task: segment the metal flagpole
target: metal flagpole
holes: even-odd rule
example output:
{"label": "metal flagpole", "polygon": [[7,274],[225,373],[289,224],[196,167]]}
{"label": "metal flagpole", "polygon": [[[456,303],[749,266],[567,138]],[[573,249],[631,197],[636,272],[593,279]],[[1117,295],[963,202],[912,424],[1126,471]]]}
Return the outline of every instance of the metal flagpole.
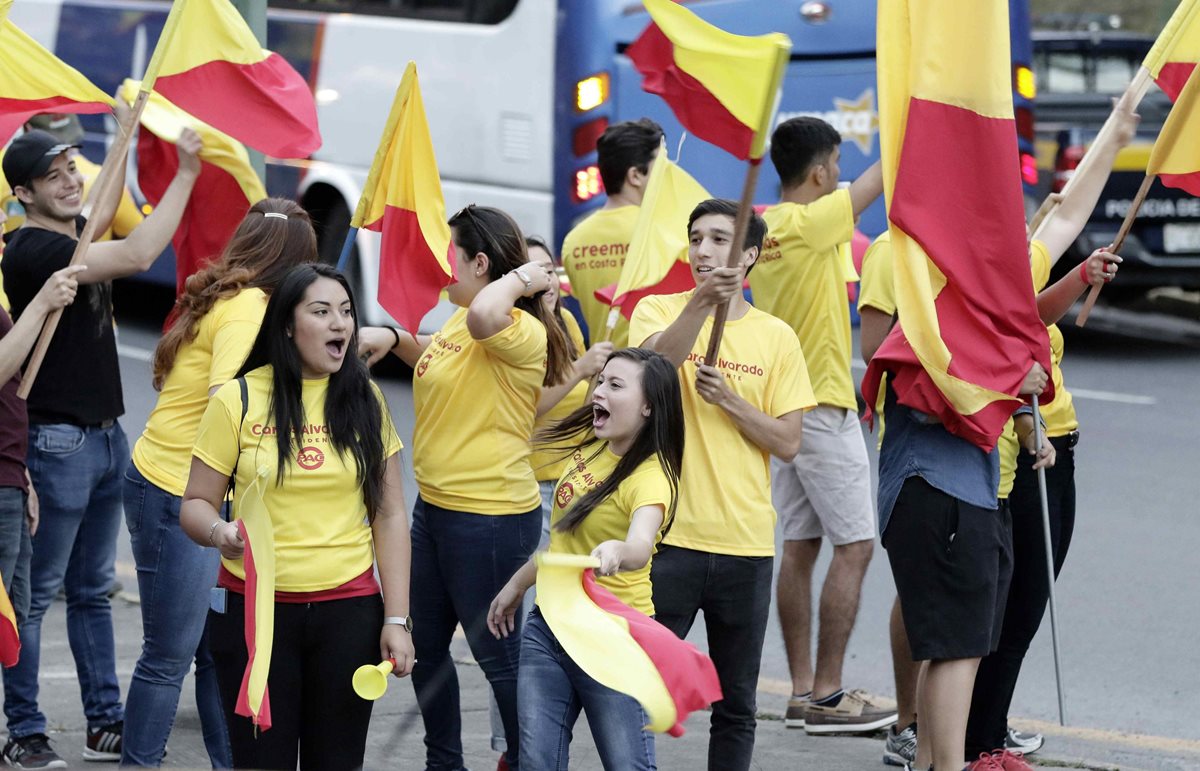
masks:
{"label": "metal flagpole", "polygon": [[359,228],[351,226],[348,230],[345,241],[336,266],[338,271],[344,273],[355,243]]}
{"label": "metal flagpole", "polygon": [[[1060,725],[1065,726],[1065,697],[1063,685],[1055,590],[1055,564],[1051,535],[1046,476],[1045,468],[1039,468],[1037,472],[1042,518],[1049,592],[1048,601],[1051,622],[1052,642],[1056,681]],[[1038,397],[1035,393],[1032,398],[1035,439],[1035,446],[1039,451],[1044,439]]]}

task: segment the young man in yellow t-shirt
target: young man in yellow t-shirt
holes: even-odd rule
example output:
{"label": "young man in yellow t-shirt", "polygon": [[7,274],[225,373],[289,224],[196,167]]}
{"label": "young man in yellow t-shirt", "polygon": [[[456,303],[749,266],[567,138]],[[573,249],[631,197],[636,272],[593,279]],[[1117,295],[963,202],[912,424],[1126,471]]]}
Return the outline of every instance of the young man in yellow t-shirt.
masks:
{"label": "young man in yellow t-shirt", "polygon": [[[603,206],[574,227],[565,237],[561,252],[561,260],[571,284],[573,294],[579,302],[587,328],[588,338],[593,345],[603,339],[611,308],[595,298],[594,291],[616,283],[619,279],[653,162],[663,135],[662,127],[648,118],[611,125],[604,131],[597,142],[598,164],[607,199]],[[619,316],[610,340],[617,348],[626,347],[628,339],[628,321]]]}
{"label": "young man in yellow t-shirt", "polygon": [[[813,733],[848,733],[873,731],[895,722],[896,711],[878,708],[855,693],[842,690],[842,669],[846,648],[856,618],[863,578],[872,556],[876,530],[866,446],[858,422],[856,392],[850,375],[851,333],[846,282],[858,279],[840,247],[852,238],[855,219],[883,191],[879,164],[873,165],[846,189],[838,189],[841,135],[828,124],[817,118],[801,117],[782,122],[772,135],[771,158],[782,182],[781,201],[764,212],[769,232],[759,267],[749,279],[756,306],[792,325],[806,354],[818,406],[804,416],[805,441],[794,461],[772,460],[772,491],[785,539],[777,588],[779,614],[794,692],[788,704],[786,724]],[[811,658],[813,573],[822,542],[826,537],[833,545],[832,561],[821,592],[816,665]]]}
{"label": "young man in yellow t-shirt", "polygon": [[[724,698],[712,707],[708,768],[739,770],[750,767],[755,737],[757,681],[770,604],[774,553],[775,511],[770,501],[769,456],[791,459],[799,449],[802,413],[815,405],[804,354],[790,326],[750,305],[741,294],[742,281],[759,255],[766,227],[760,217],[752,216],[738,267],[727,267],[737,206],[731,201],[709,200],[698,205],[689,219],[689,259],[697,289],[682,294],[646,297],[639,303],[630,323],[630,342],[660,352],[679,367],[686,433],[678,512],[652,565],[653,600],[657,619],[683,639],[703,610],[710,654],[718,672]],[[703,363],[712,330],[712,312],[723,302],[729,302],[728,320],[716,363]]]}

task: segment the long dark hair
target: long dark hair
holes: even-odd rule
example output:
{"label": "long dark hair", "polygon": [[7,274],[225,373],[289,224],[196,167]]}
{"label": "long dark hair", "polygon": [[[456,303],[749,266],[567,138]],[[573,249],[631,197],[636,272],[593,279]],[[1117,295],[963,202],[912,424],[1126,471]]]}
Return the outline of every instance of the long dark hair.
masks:
{"label": "long dark hair", "polygon": [[[672,496],[664,522],[668,528],[676,510],[685,439],[684,420],[678,375],[675,367],[659,353],[644,348],[627,348],[615,351],[605,360],[624,359],[642,364],[642,389],[650,409],[650,415],[628,451],[621,458],[607,479],[580,498],[554,526],[561,532],[574,532],[591,512],[614,493],[622,483],[646,460],[654,456],[667,477]],[[568,456],[596,441],[592,426],[594,411],[590,401],[586,405],[536,434],[533,441],[554,453]],[[588,459],[594,458],[604,450],[602,445]]]}
{"label": "long dark hair", "polygon": [[[584,352],[577,349],[575,343],[571,338],[562,314],[562,293],[560,284],[560,289],[556,296],[553,311],[554,319],[566,334],[572,359],[576,359]],[[533,248],[540,248],[551,258],[552,268],[557,266],[558,261],[546,241],[538,235],[526,235],[525,240],[527,250]]]}
{"label": "long dark hair", "polygon": [[154,388],[159,391],[173,367],[177,354],[183,345],[195,339],[200,321],[220,299],[234,296],[247,287],[259,287],[269,294],[290,268],[297,264],[317,261],[317,242],[309,215],[294,201],[281,198],[266,198],[254,204],[234,232],[220,257],[188,278],[170,316],[169,326],[155,350],[152,367]]}
{"label": "long dark hair", "polygon": [[[482,253],[488,256],[488,282],[498,280],[512,270],[529,262],[525,240],[518,226],[510,216],[501,210],[472,204],[455,214],[449,221],[455,232],[458,245],[471,256]],[[539,295],[518,298],[514,306],[537,318],[547,330],[547,366],[543,384],[549,386],[564,382],[569,377],[573,361],[571,344],[563,326],[551,317],[551,312],[545,308]]]}
{"label": "long dark hair", "polygon": [[306,422],[302,397],[302,375],[301,362],[294,340],[286,333],[293,328],[295,310],[302,301],[307,288],[320,278],[334,279],[345,289],[350,301],[353,320],[341,368],[330,376],[325,403],[325,416],[334,449],[340,453],[350,453],[355,460],[357,482],[361,485],[369,519],[372,523],[381,501],[385,466],[382,426],[386,416],[371,384],[367,367],[357,356],[357,310],[353,291],[344,276],[334,268],[320,263],[295,266],[286,274],[269,300],[262,325],[245,362],[237,374],[239,378],[262,366],[272,366],[272,385],[268,411],[275,419],[278,454],[277,484],[281,484],[294,451],[301,446],[303,428]]}

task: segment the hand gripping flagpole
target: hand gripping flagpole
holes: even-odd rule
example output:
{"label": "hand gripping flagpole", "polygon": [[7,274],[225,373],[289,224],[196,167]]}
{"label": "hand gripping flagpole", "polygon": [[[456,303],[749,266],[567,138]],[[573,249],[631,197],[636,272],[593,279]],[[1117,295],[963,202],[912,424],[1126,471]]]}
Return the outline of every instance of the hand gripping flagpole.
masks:
{"label": "hand gripping flagpole", "polygon": [[[1063,685],[1055,589],[1055,562],[1051,534],[1046,475],[1046,471],[1043,466],[1037,470],[1039,493],[1041,507],[1048,583],[1048,602],[1051,622],[1052,642],[1057,692],[1060,725],[1065,726],[1065,697]],[[1035,446],[1039,452],[1044,438],[1042,427],[1038,396],[1034,394],[1032,398],[1033,415],[1035,435]]]}

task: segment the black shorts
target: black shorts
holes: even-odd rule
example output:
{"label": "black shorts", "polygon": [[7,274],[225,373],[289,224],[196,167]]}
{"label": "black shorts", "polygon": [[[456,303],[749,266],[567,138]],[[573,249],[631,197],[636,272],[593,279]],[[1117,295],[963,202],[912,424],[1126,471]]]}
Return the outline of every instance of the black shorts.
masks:
{"label": "black shorts", "polygon": [[944,660],[983,657],[998,649],[1012,569],[1011,517],[1006,500],[998,510],[984,509],[961,501],[929,485],[923,478],[914,475],[906,480],[897,499],[883,538],[900,600],[907,635],[914,660]]}

